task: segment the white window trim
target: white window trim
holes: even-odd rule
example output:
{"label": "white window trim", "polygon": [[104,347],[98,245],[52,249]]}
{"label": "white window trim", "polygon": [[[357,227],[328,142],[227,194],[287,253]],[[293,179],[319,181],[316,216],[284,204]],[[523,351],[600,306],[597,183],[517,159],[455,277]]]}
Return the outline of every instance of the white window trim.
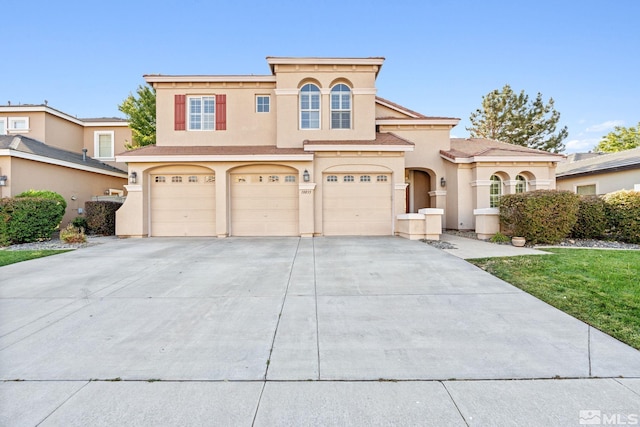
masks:
{"label": "white window trim", "polygon": [[[114,151],[115,145],[115,131],[94,131],[94,158],[102,160],[115,160],[115,155]],[[109,157],[99,157],[100,152],[99,147],[99,139],[100,135],[104,135],[106,134],[110,135],[111,139],[111,148]]]}
{"label": "white window trim", "polygon": [[[216,96],[214,95],[201,95],[197,96],[187,96],[186,103],[186,130],[194,132],[210,132],[216,130],[216,113],[217,109]],[[191,128],[191,124],[190,115],[191,117],[190,105],[191,99],[201,99],[201,107],[204,108],[202,104],[202,98],[212,98],[214,103],[213,124],[213,129],[195,129]],[[204,117],[204,111],[200,114]]]}
{"label": "white window trim", "polygon": [[595,181],[591,182],[585,182],[574,184],[574,193],[578,195],[578,187],[582,187],[595,186],[595,195],[601,194],[599,192],[599,183]]}
{"label": "white window trim", "polygon": [[[271,104],[270,95],[265,95],[257,94],[255,100],[256,98],[256,110],[255,108],[256,113],[263,114],[267,114],[271,112]],[[258,99],[260,98],[266,98],[269,100],[268,103],[268,110],[266,111],[258,111]]]}
{"label": "white window trim", "polygon": [[[343,83],[339,83],[332,87],[329,94],[330,124],[332,130],[338,130],[336,131],[345,130],[351,130],[353,127],[353,92],[352,88],[347,85]],[[349,101],[350,109],[332,109],[332,103],[333,89],[340,85],[345,85],[349,90]],[[333,112],[338,112],[340,113],[345,112],[349,112],[349,127],[346,128],[340,127],[333,128]],[[340,99],[340,104],[342,104],[342,99]]]}
{"label": "white window trim", "polygon": [[2,132],[0,132],[0,135],[6,135],[8,130],[8,126],[7,119],[6,117],[0,117],[0,123],[4,123],[4,131]]}
{"label": "white window trim", "polygon": [[[30,129],[29,117],[8,117],[8,121],[6,126],[7,134],[20,133],[27,133],[31,130]],[[13,126],[15,126],[15,122],[19,121],[23,121],[23,119],[26,123],[26,128],[22,129],[17,129]]]}
{"label": "white window trim", "polygon": [[[313,83],[307,83],[303,85],[298,92],[299,96],[298,102],[299,122],[299,129],[303,131],[316,131],[322,129],[322,98],[323,96],[322,89]],[[310,108],[304,111],[318,111],[318,128],[306,128],[302,127],[302,112],[303,112],[301,104],[302,90],[307,84],[310,84],[314,86],[318,89],[319,97],[319,108],[316,110]],[[309,101],[309,105],[311,108],[311,98]]]}

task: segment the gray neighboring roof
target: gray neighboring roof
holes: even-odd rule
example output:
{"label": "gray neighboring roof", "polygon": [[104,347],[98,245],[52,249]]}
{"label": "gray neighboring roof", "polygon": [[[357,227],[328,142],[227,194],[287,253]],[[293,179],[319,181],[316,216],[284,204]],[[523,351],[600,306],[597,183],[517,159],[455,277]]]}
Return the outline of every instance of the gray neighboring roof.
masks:
{"label": "gray neighboring roof", "polygon": [[598,174],[635,169],[640,169],[640,147],[635,149],[627,150],[615,153],[601,155],[594,157],[569,163],[559,163],[556,170],[556,178],[559,179],[577,176]]}
{"label": "gray neighboring roof", "polygon": [[516,156],[529,157],[533,159],[540,157],[548,158],[549,156],[558,158],[553,161],[559,161],[565,157],[563,155],[502,142],[485,138],[450,138],[450,150],[441,150],[440,154],[448,158],[454,159],[461,158],[469,158],[487,156],[499,157]]}
{"label": "gray neighboring roof", "polygon": [[86,160],[83,160],[83,154],[80,152],[73,152],[50,146],[39,141],[22,135],[0,135],[0,149],[7,149],[12,150],[56,160],[72,163],[83,166],[102,170],[113,173],[127,173],[127,172],[115,167],[108,165],[86,155]]}

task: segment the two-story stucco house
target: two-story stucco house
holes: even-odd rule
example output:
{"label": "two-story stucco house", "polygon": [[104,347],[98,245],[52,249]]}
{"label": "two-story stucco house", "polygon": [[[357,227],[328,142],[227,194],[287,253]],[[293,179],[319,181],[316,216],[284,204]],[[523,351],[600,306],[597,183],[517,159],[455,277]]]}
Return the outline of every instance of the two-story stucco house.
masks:
{"label": "two-story stucco house", "polygon": [[127,164],[115,162],[115,153],[124,151],[126,141],[131,141],[131,131],[126,120],[115,118],[80,119],[53,108],[45,104],[37,105],[0,105],[0,197],[11,197],[30,189],[56,191],[67,200],[67,210],[62,221],[64,225],[81,213],[85,202],[112,189],[124,193],[123,185],[127,183]]}
{"label": "two-story stucco house", "polygon": [[377,96],[376,82],[385,58],[307,58],[267,57],[270,75],[146,75],[145,80],[157,90],[157,144],[117,155],[117,162],[127,162],[136,182],[127,185],[128,198],[117,214],[117,234],[121,236],[266,236],[401,235],[412,238],[425,237],[425,221],[434,221],[438,228],[475,229],[477,216],[496,215],[491,210],[499,194],[541,188],[554,188],[554,166],[563,157],[489,140],[451,140],[450,131],[460,120],[453,117],[428,117]]}

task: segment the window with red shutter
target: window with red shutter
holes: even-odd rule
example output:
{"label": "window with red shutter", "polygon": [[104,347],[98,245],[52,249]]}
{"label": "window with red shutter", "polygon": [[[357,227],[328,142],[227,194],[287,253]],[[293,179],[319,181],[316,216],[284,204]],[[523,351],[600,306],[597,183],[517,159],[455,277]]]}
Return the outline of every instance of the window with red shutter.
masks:
{"label": "window with red shutter", "polygon": [[215,130],[226,130],[226,95],[216,95],[216,123]]}
{"label": "window with red shutter", "polygon": [[175,106],[174,110],[175,114],[174,116],[175,122],[174,120],[175,125],[174,130],[186,130],[186,113],[185,109],[186,95],[175,95]]}

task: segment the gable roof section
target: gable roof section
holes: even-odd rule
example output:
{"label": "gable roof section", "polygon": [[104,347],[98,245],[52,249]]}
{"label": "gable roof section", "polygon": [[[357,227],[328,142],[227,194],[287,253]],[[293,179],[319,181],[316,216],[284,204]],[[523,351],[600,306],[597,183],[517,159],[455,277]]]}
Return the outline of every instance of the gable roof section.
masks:
{"label": "gable roof section", "polygon": [[640,170],[640,147],[615,153],[605,154],[594,157],[576,161],[571,163],[568,162],[559,164],[556,170],[556,178],[560,179],[578,176],[601,174],[605,173],[636,169]]}
{"label": "gable roof section", "polygon": [[114,117],[98,118],[78,118],[51,107],[46,104],[21,104],[19,105],[0,105],[0,113],[17,113],[44,112],[85,127],[102,126],[121,126],[125,127],[129,125],[128,120],[121,118]]}
{"label": "gable roof section", "polygon": [[313,155],[300,148],[278,148],[274,146],[162,146],[150,145],[115,155],[117,162],[143,162],[166,161],[256,161],[285,160],[312,160]]}
{"label": "gable roof section", "polygon": [[83,170],[96,173],[125,178],[127,177],[127,172],[99,161],[88,156],[83,161],[83,154],[65,150],[47,145],[37,140],[20,135],[0,135],[0,155],[6,155],[14,157]]}
{"label": "gable roof section", "polygon": [[450,138],[450,150],[440,150],[441,157],[455,163],[468,163],[494,161],[547,161],[558,162],[564,158],[564,155],[551,153],[544,151],[484,138]]}
{"label": "gable roof section", "polygon": [[415,147],[413,143],[392,133],[376,133],[376,138],[372,140],[307,140],[303,141],[304,151],[413,151]]}
{"label": "gable roof section", "polygon": [[457,125],[460,120],[459,118],[434,116],[427,116],[388,100],[378,96],[375,99],[376,104],[387,108],[402,115],[402,117],[394,116],[376,117],[376,124],[384,124],[388,125],[403,124],[423,124],[446,125],[453,126]]}

